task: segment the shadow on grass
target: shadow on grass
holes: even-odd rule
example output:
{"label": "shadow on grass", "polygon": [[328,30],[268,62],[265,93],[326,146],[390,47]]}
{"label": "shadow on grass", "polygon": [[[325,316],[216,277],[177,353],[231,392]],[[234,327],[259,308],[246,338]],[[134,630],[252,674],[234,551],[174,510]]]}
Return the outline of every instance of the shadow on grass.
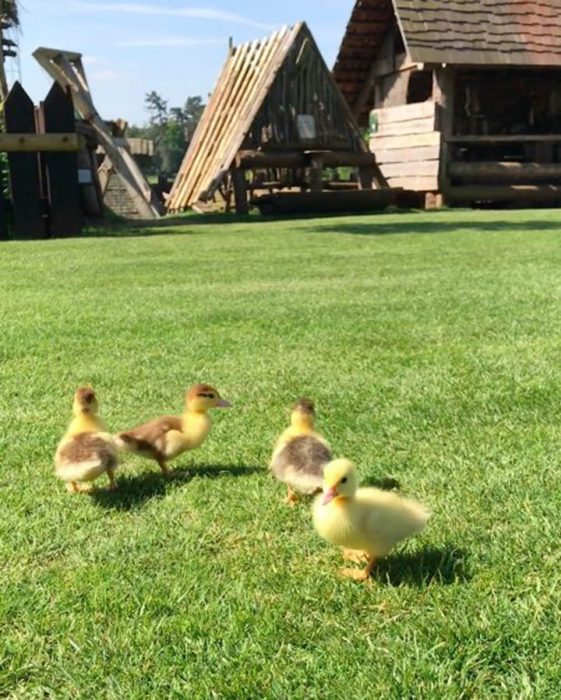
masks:
{"label": "shadow on grass", "polygon": [[335,233],[378,236],[396,234],[437,234],[456,233],[461,230],[487,233],[502,232],[528,231],[534,229],[542,231],[547,230],[559,230],[560,226],[558,221],[539,220],[531,221],[514,221],[510,220],[500,221],[488,221],[457,219],[450,221],[439,221],[437,214],[431,221],[417,220],[413,217],[408,217],[406,221],[383,222],[378,223],[374,217],[370,223],[350,223],[346,222],[339,225],[335,222],[324,225],[318,225],[308,230],[314,233]]}
{"label": "shadow on grass", "polygon": [[395,478],[390,476],[378,477],[370,476],[366,476],[361,482],[361,486],[370,487],[374,487],[379,489],[388,491],[392,490],[396,490],[400,488],[400,484],[399,480]]}
{"label": "shadow on grass", "polygon": [[193,478],[217,479],[227,476],[240,477],[263,471],[261,467],[217,464],[218,465],[205,465],[186,468],[177,468],[172,471],[170,477],[166,478],[160,472],[150,471],[136,475],[129,475],[118,480],[119,488],[114,491],[101,490],[93,492],[91,496],[100,506],[110,509],[123,510],[130,510],[138,507],[151,499],[163,496],[190,482]]}
{"label": "shadow on grass", "polygon": [[472,576],[469,566],[469,557],[467,551],[453,545],[446,545],[442,547],[431,547],[412,553],[397,554],[380,561],[374,571],[373,577],[378,584],[394,586],[405,584],[422,587],[434,582],[447,585],[471,580]]}
{"label": "shadow on grass", "polygon": [[153,220],[126,220],[115,217],[98,220],[85,228],[82,237],[94,238],[98,237],[107,238],[118,238],[165,235],[170,233],[169,229],[181,229],[181,233],[190,234],[199,233],[201,225],[247,224],[256,223],[263,223],[263,219],[255,215],[248,215],[240,216],[233,214],[191,214],[172,215]]}

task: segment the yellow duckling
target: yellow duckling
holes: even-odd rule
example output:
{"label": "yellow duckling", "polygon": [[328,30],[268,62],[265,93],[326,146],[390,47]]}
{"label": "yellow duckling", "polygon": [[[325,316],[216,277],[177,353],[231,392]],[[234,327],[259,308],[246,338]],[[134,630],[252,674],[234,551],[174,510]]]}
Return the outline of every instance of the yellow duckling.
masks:
{"label": "yellow duckling", "polygon": [[288,493],[286,499],[289,504],[294,505],[298,500],[298,494],[309,495],[321,490],[323,481],[323,471],[325,464],[332,459],[331,451],[327,442],[315,430],[315,410],[313,401],[302,397],[293,406],[290,419],[291,425],[277,439],[270,464],[270,468],[277,479],[287,484]]}
{"label": "yellow duckling", "polygon": [[144,457],[156,460],[164,475],[169,475],[167,462],[188,450],[192,450],[200,446],[206,438],[211,428],[211,421],[207,411],[213,408],[226,408],[232,405],[223,399],[215,388],[207,384],[197,384],[190,388],[185,394],[185,409],[182,416],[163,416],[119,434],[115,439],[120,448]]}
{"label": "yellow duckling", "polygon": [[315,528],[319,535],[330,542],[343,548],[343,557],[358,562],[367,560],[365,570],[343,569],[342,574],[357,580],[367,580],[371,574],[377,559],[388,554],[393,547],[401,541],[423,530],[430,517],[430,512],[420,504],[400,497],[394,493],[372,488],[359,488],[354,465],[347,459],[337,459],[326,465],[324,472],[324,493],[317,498],[313,507],[313,520]]}
{"label": "yellow duckling", "polygon": [[98,400],[92,387],[81,387],[75,392],[73,406],[74,417],[58,447],[55,456],[55,474],[65,482],[69,491],[74,493],[89,490],[83,483],[93,481],[105,472],[109,476],[110,489],[117,488],[114,474],[118,464],[118,457],[116,447],[110,434],[106,433],[102,422],[98,416]]}

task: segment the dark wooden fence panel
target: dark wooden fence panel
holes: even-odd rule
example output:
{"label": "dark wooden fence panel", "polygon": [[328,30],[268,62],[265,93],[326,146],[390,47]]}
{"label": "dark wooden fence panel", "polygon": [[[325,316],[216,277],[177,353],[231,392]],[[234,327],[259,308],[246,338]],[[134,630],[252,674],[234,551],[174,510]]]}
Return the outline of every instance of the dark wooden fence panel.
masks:
{"label": "dark wooden fence panel", "polygon": [[[42,155],[46,165],[47,189],[50,206],[50,233],[52,237],[75,236],[80,234],[83,222],[78,175],[77,152],[49,152]],[[43,120],[45,133],[68,133],[75,132],[75,124],[74,111],[71,96],[55,81],[42,106]]]}
{"label": "dark wooden fence panel", "polygon": [[[19,239],[31,239],[47,237],[46,225],[39,173],[39,157],[37,153],[9,153],[8,158],[12,198],[13,220],[15,237]],[[6,129],[8,133],[36,133],[34,104],[20,84],[16,82],[10,91],[4,106]]]}

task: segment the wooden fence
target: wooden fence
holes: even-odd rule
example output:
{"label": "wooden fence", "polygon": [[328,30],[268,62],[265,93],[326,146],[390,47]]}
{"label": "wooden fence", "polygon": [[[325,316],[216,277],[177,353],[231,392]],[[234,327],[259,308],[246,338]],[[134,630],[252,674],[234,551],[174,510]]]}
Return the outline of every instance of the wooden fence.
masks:
{"label": "wooden fence", "polygon": [[0,209],[0,238],[38,239],[79,235],[82,229],[83,221],[80,187],[78,180],[78,157],[79,141],[76,133],[74,110],[71,96],[58,84],[54,83],[44,101],[37,108],[17,81],[12,88],[4,104],[4,110],[6,133],[0,135],[0,151],[7,153],[9,177],[8,201],[3,197],[3,205]]}

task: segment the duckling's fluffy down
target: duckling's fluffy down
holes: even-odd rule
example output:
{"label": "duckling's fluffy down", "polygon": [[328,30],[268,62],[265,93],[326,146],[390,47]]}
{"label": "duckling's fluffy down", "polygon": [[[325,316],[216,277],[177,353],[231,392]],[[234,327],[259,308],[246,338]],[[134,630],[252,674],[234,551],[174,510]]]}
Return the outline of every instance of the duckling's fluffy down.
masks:
{"label": "duckling's fluffy down", "polygon": [[110,435],[105,433],[82,433],[60,444],[55,457],[55,473],[61,479],[68,482],[83,482],[92,481],[105,472],[116,469],[118,462],[117,450]]}
{"label": "duckling's fluffy down", "polygon": [[355,550],[363,551],[372,556],[381,557],[389,553],[391,549],[401,541],[418,533],[423,530],[432,514],[421,504],[401,497],[394,493],[372,488],[360,488],[352,499],[336,499],[326,505],[322,505],[322,496],[318,497],[313,508],[314,525],[321,536],[336,545]]}
{"label": "duckling's fluffy down", "polygon": [[312,435],[304,435],[293,438],[274,454],[271,463],[271,469],[276,478],[288,484],[295,490],[303,494],[311,494],[321,489],[322,485],[324,465],[331,460],[331,451],[325,442]]}

